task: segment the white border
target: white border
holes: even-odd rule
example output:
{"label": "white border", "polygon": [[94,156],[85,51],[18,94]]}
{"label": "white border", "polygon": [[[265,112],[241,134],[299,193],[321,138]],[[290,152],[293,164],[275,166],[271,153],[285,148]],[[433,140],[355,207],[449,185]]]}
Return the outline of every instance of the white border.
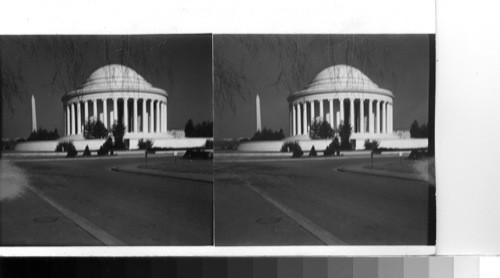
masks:
{"label": "white border", "polygon": [[[79,0],[71,1],[60,0],[30,1],[25,0],[4,2],[0,7],[0,34],[113,34],[198,33],[280,33],[284,34],[311,33],[339,34],[354,33],[359,34],[382,33],[386,34],[411,33],[420,34],[435,33],[435,0],[419,0],[403,1],[397,0],[375,1],[371,0],[339,1],[326,0],[316,1],[268,1],[264,0],[242,1],[193,0],[189,1],[146,1],[130,0],[118,1]],[[0,247],[0,256],[317,256],[362,255],[366,256],[383,255],[427,255],[434,254],[435,246],[342,246],[300,247],[296,246],[272,247]]]}

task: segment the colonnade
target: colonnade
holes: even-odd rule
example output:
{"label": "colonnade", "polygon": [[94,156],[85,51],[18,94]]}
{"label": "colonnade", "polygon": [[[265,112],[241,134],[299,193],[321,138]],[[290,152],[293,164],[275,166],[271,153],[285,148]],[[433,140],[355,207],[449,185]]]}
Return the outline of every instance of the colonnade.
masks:
{"label": "colonnade", "polygon": [[[339,98],[337,99],[332,98],[328,99],[319,99],[310,100],[304,99],[294,101],[290,108],[290,130],[291,136],[309,134],[311,124],[315,121],[327,121],[333,129],[337,129],[341,123],[349,123],[352,127],[352,134],[363,133],[392,133],[393,129],[393,105],[391,101],[367,98]],[[318,114],[314,109],[318,106]],[[335,111],[336,106],[339,111]],[[328,109],[328,113],[324,112]]]}
{"label": "colonnade", "polygon": [[[167,133],[167,101],[153,98],[123,97],[118,97],[114,98],[99,98],[84,100],[69,100],[64,104],[65,120],[65,135],[72,135],[83,134],[83,129],[84,125],[88,120],[101,121],[106,128],[110,128],[114,122],[122,122],[126,127],[126,132],[131,133]],[[92,116],[90,112],[89,102],[91,103],[92,111]],[[129,105],[132,106],[129,113]],[[108,113],[108,106],[111,106],[109,111]],[[121,105],[121,111],[118,110]]]}

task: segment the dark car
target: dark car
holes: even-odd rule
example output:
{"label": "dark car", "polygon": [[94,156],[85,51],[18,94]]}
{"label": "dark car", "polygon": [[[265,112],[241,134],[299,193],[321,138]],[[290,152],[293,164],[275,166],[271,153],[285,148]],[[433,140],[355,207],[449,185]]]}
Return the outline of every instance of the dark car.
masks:
{"label": "dark car", "polygon": [[196,158],[203,159],[213,159],[213,153],[209,151],[207,151],[203,148],[194,148],[192,149],[187,149],[183,157],[183,158],[192,159],[198,159]]}

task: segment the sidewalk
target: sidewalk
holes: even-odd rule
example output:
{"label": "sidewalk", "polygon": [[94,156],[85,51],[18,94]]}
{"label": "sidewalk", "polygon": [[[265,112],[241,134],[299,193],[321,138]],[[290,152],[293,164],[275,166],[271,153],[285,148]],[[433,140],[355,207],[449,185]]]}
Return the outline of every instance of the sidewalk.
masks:
{"label": "sidewalk", "polygon": [[408,180],[419,181],[430,182],[427,178],[418,173],[404,173],[385,170],[364,168],[367,165],[360,165],[345,167],[341,167],[336,170],[341,172],[345,172],[361,174],[383,177],[395,178]]}
{"label": "sidewalk", "polygon": [[135,165],[129,165],[116,167],[112,167],[111,170],[119,172],[131,173],[136,174],[164,177],[180,179],[195,181],[207,183],[213,183],[213,175],[202,174],[196,173],[179,173],[167,171],[160,170],[139,168],[139,165],[133,164]]}

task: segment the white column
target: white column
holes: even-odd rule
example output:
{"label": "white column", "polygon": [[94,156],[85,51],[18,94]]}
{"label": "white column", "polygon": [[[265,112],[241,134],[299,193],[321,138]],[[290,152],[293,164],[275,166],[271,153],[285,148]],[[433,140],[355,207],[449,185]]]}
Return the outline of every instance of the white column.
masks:
{"label": "white column", "polygon": [[149,120],[150,123],[149,128],[149,132],[152,133],[154,132],[154,100],[150,99],[150,103]]}
{"label": "white column", "polygon": [[311,103],[311,117],[310,124],[312,125],[315,120],[315,100],[313,100],[309,103]]}
{"label": "white column", "polygon": [[85,100],[84,103],[84,125],[88,120],[88,100]]}
{"label": "white column", "polygon": [[354,109],[354,98],[350,98],[350,116],[349,123],[352,127],[352,133],[356,133],[356,129]]}
{"label": "white column", "polygon": [[124,110],[123,120],[126,132],[129,132],[130,128],[129,130],[128,118],[129,120],[128,113],[128,98],[124,98],[123,100]]}
{"label": "white column", "polygon": [[94,121],[97,121],[98,119],[97,101],[97,99],[94,99],[92,100],[93,104],[93,109]]}
{"label": "white column", "polygon": [[72,135],[76,134],[75,121],[75,104],[73,103],[70,104],[71,108],[71,135]]}
{"label": "white column", "polygon": [[114,115],[113,124],[114,122],[118,123],[118,109],[117,98],[113,98],[113,117]]}
{"label": "white column", "polygon": [[67,104],[66,107],[66,135],[70,135],[71,133],[71,113],[70,104]]}
{"label": "white column", "polygon": [[304,104],[303,123],[304,127],[304,134],[308,134],[308,122],[307,117],[308,119],[307,112],[307,103],[309,102],[305,101]]}
{"label": "white column", "polygon": [[297,123],[298,121],[297,128],[297,133],[298,135],[302,135],[302,115],[301,103],[297,103]]}
{"label": "white column", "polygon": [[296,105],[294,104],[292,104],[292,108],[293,112],[292,110],[293,115],[292,120],[292,136],[296,135],[297,133],[296,116],[297,112],[296,111]]}
{"label": "white column", "polygon": [[324,105],[323,100],[319,100],[319,116],[321,117],[320,120],[323,121],[324,119]]}
{"label": "white column", "polygon": [[369,99],[369,110],[368,115],[369,129],[369,133],[374,133],[374,128],[373,111],[373,99]]}
{"label": "white column", "polygon": [[388,128],[388,132],[391,133],[393,132],[393,104],[392,102],[388,104],[388,109],[389,107],[388,114],[388,124],[389,122]]}
{"label": "white column", "polygon": [[340,118],[341,122],[345,125],[346,123],[344,117],[345,119],[344,104],[344,100],[342,97],[340,100],[339,98],[340,112]]}
{"label": "white column", "polygon": [[375,133],[381,133],[381,128],[380,111],[380,101],[378,100],[376,100],[376,107],[375,124],[376,122],[375,129]]}
{"label": "white column", "polygon": [[104,125],[107,129],[108,127],[108,123],[107,119],[108,121],[107,108],[107,100],[105,97],[103,100],[102,98],[103,108],[103,117]]}
{"label": "white column", "polygon": [[133,100],[133,132],[136,133],[138,132],[138,119],[137,106],[138,98],[134,97]]}
{"label": "white column", "polygon": [[385,133],[387,132],[386,125],[386,103],[384,100],[382,103],[382,132],[380,133]]}
{"label": "white column", "polygon": [[155,132],[158,133],[160,132],[159,127],[160,116],[159,113],[159,102],[157,99],[156,103],[156,107],[155,111],[156,119]]}
{"label": "white column", "polygon": [[81,134],[81,104],[79,100],[77,103],[77,123],[76,130],[77,134]]}
{"label": "white column", "polygon": [[360,114],[360,124],[359,129],[361,133],[363,133],[365,132],[364,117],[364,99],[361,98],[360,101],[359,116]]}
{"label": "white column", "polygon": [[168,104],[168,99],[167,99],[164,104],[164,108],[165,114],[164,118],[165,122],[165,133],[167,133],[168,129],[168,125],[167,127],[168,121],[168,111],[167,113],[168,109],[167,110],[168,106],[167,108]]}
{"label": "white column", "polygon": [[330,121],[330,125],[333,130],[334,127],[334,112],[333,99],[329,99],[329,105]]}
{"label": "white column", "polygon": [[147,119],[146,102],[147,101],[146,99],[142,99],[142,131],[143,133],[147,133],[148,132]]}
{"label": "white column", "polygon": [[289,107],[289,132],[290,136],[293,136],[293,116],[292,109],[293,109],[290,105]]}
{"label": "white column", "polygon": [[162,133],[165,133],[166,131],[166,126],[165,122],[166,118],[166,113],[165,104],[163,101],[161,104],[161,112],[162,110],[161,118],[162,126],[161,124],[162,128]]}

